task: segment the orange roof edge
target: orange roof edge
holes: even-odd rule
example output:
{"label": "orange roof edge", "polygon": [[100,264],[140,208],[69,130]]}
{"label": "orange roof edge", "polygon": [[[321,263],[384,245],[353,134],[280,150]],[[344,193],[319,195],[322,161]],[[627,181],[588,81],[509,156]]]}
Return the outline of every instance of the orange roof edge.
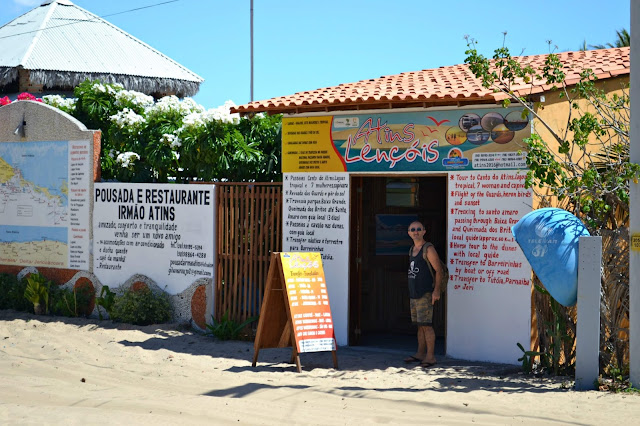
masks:
{"label": "orange roof edge", "polygon": [[[474,76],[466,64],[455,65],[385,76],[332,86],[249,103],[232,108],[230,112],[243,114],[255,112],[266,112],[270,114],[289,112],[300,113],[311,109],[315,111],[324,106],[326,110],[339,111],[341,106],[356,106],[360,109],[379,108],[381,104],[390,104],[394,108],[402,108],[403,104],[414,107],[417,102],[422,102],[424,106],[439,105],[453,105],[464,103],[493,101],[498,102],[506,97],[502,94],[494,93],[492,89],[482,87],[481,81]],[[597,77],[602,80],[630,74],[630,47],[558,53],[566,77],[566,82],[569,86],[578,82],[580,72],[586,69],[592,69]],[[533,82],[533,87],[523,82],[516,83],[520,95],[538,94],[550,90],[551,86],[541,81]],[[535,67],[542,65],[548,55],[533,55],[513,58],[523,63],[530,64]]]}

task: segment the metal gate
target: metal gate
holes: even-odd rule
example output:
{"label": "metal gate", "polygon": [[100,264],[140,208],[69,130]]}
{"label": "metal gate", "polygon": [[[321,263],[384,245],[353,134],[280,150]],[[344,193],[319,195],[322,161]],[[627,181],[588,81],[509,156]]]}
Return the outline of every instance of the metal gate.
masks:
{"label": "metal gate", "polygon": [[215,317],[218,322],[225,313],[229,319],[240,322],[259,314],[268,270],[271,252],[281,251],[282,237],[282,183],[216,183],[217,201],[217,240],[216,244],[217,256],[215,290]]}

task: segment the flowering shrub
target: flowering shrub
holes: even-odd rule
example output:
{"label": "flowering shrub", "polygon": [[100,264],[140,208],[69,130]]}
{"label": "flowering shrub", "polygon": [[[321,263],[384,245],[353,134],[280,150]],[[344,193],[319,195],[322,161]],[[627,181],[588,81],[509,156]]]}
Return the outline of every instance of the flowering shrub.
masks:
{"label": "flowering shrub", "polygon": [[115,102],[117,106],[125,107],[137,107],[146,108],[150,107],[154,104],[154,100],[152,96],[149,96],[139,92],[126,90],[120,90],[115,93]]}
{"label": "flowering shrub", "polygon": [[76,99],[72,98],[66,98],[59,95],[43,95],[42,99],[44,103],[52,106],[62,110],[67,113],[71,114],[74,112],[75,108]]}
{"label": "flowering shrub", "polygon": [[[86,81],[75,89],[76,100],[74,104],[65,104],[64,108],[89,128],[103,130],[101,159],[102,175],[104,179],[137,182],[186,182],[194,180],[209,181],[280,181],[280,116],[243,118],[229,112],[234,103],[228,100],[223,106],[207,110],[190,98],[179,99],[175,96],[167,96],[155,101],[150,97],[138,92],[125,90],[121,85]],[[62,101],[56,98],[49,101],[52,106],[63,106]]]}
{"label": "flowering shrub", "polygon": [[25,92],[23,92],[17,96],[17,100],[26,100],[37,101],[42,102],[42,99],[37,98],[33,95],[29,93]]}
{"label": "flowering shrub", "polygon": [[124,152],[126,153],[121,153],[117,156],[116,161],[119,165],[120,163],[123,168],[132,168],[135,161],[139,160],[140,156],[137,154],[133,152]]}
{"label": "flowering shrub", "polygon": [[110,115],[110,119],[119,129],[132,128],[144,124],[146,120],[142,116],[138,114],[134,111],[128,108],[124,108],[123,110],[111,116]]}
{"label": "flowering shrub", "polygon": [[[37,98],[33,95],[29,93],[25,92],[23,93],[22,93],[17,96],[17,100],[28,100],[40,102],[44,102],[41,98]],[[0,99],[0,106],[8,105],[9,104],[13,102],[7,97],[9,96],[5,96],[1,98]]]}

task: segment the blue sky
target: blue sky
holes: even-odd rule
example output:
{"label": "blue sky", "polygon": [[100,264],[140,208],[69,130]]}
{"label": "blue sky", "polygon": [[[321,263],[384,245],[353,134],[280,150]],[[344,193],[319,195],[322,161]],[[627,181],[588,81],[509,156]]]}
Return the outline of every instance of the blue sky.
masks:
{"label": "blue sky", "polygon": [[[509,1],[355,0],[254,0],[254,99],[259,100],[391,74],[463,63],[465,56],[465,33],[478,40],[480,52],[489,55],[503,43],[503,32],[507,31],[507,45],[514,54],[543,54],[549,52],[548,39],[561,51],[578,50],[585,39],[588,45],[614,42],[616,30],[630,27],[630,0],[564,0],[528,2]],[[250,101],[250,0],[181,0],[135,11],[119,13],[171,0],[71,0],[77,5],[107,20],[185,66],[205,79],[195,100],[210,109],[230,99],[239,105]],[[41,4],[43,0],[0,0],[0,26]]]}

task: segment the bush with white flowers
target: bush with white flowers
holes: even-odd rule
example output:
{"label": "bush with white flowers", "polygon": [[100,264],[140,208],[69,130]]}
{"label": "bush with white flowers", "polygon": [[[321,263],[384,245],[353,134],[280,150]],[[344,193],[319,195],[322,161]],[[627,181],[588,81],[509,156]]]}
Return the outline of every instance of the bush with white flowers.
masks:
{"label": "bush with white flowers", "polygon": [[75,108],[76,99],[72,98],[68,98],[58,95],[43,95],[42,99],[44,103],[52,106],[62,110],[67,113],[72,114]]}
{"label": "bush with white flowers", "polygon": [[259,115],[249,118],[240,118],[238,114],[230,114],[230,108],[236,105],[229,101],[221,106],[207,110],[190,98],[179,99],[175,96],[166,96],[156,101],[151,97],[138,92],[126,90],[119,84],[86,81],[75,89],[75,99],[50,96],[44,97],[44,102],[64,110],[83,122],[89,128],[102,130],[101,166],[103,179],[131,182],[186,182],[195,180],[204,181],[281,181],[280,163],[281,143],[280,138],[281,116],[269,116]]}
{"label": "bush with white flowers", "polygon": [[135,162],[136,161],[140,159],[140,157],[137,153],[131,152],[127,152],[118,154],[116,159],[116,163],[120,164],[123,168],[127,168],[128,169],[132,168]]}

